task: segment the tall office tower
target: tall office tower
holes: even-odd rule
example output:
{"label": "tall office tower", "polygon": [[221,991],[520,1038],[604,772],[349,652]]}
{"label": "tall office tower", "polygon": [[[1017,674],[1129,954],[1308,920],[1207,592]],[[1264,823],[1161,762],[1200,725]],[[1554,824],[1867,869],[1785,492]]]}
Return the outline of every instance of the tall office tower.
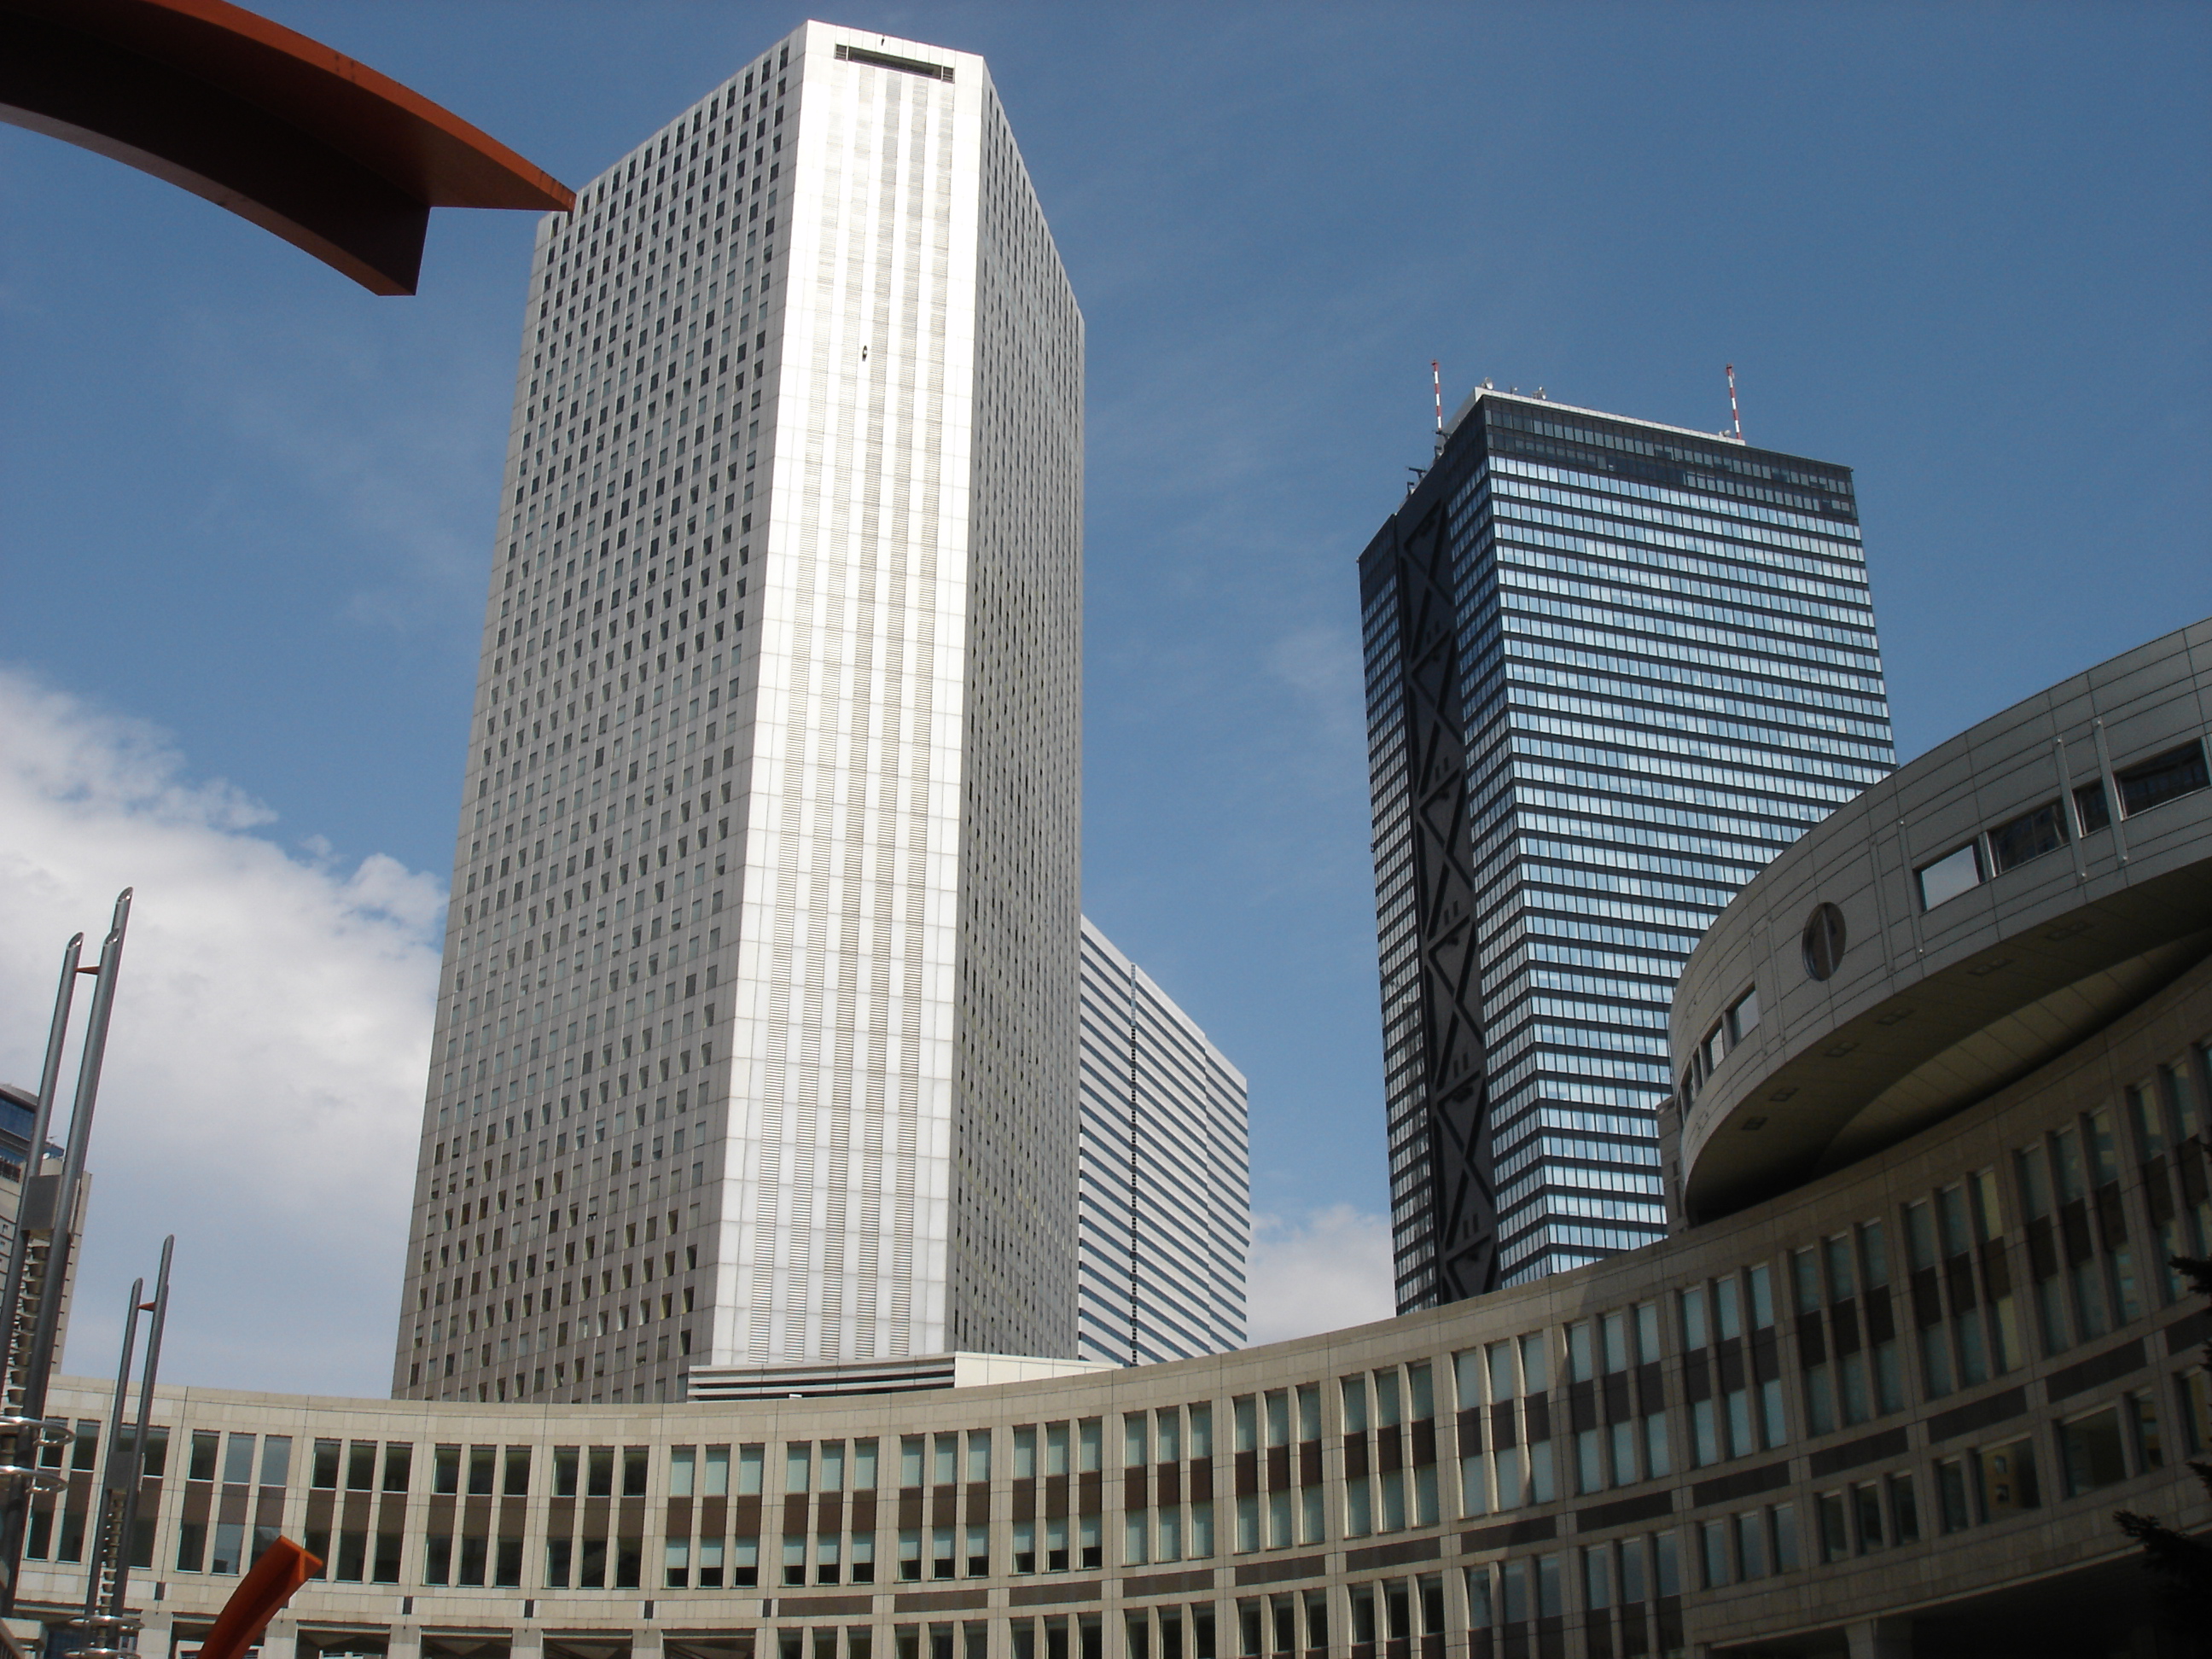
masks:
{"label": "tall office tower", "polygon": [[809,23],[736,72],[542,223],[534,258],[471,744],[394,1382],[403,1396],[613,1401],[680,1397],[688,1366],[837,1362],[958,1350],[1073,1356],[1075,1346],[1078,1003],[1083,322],[983,62],[974,57]]}
{"label": "tall office tower", "polygon": [[1082,921],[1080,1263],[1079,1321],[1082,1358],[1146,1364],[1231,1351],[1245,1342],[1250,1206],[1246,1080],[1178,1006],[1085,918]]}
{"label": "tall office tower", "polygon": [[1850,471],[1709,434],[1482,388],[1456,415],[1430,470],[1360,556],[1397,1300],[1402,1311],[1447,1303],[1654,1241],[1667,1223],[1654,1114],[1668,1091],[1665,1022],[1674,978],[1705,927],[1753,874],[1799,835],[1895,764]]}

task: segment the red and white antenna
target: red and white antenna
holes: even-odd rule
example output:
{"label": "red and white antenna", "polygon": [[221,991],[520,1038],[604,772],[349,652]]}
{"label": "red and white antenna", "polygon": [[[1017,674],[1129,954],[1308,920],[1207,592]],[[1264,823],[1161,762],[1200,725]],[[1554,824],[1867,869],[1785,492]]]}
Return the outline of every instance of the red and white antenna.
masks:
{"label": "red and white antenna", "polygon": [[1725,370],[1729,391],[1734,436],[1739,443],[1743,440],[1733,365],[1727,364]]}
{"label": "red and white antenna", "polygon": [[1437,360],[1432,360],[1431,364],[1435,407],[1436,433],[1440,438],[1444,431],[1444,425],[1441,389],[1440,366]]}

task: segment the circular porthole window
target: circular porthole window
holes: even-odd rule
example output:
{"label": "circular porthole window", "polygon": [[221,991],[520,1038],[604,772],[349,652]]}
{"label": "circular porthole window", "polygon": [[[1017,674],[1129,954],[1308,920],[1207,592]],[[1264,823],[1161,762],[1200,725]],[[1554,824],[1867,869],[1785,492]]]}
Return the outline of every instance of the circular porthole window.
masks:
{"label": "circular porthole window", "polygon": [[1802,939],[1803,960],[1808,975],[1818,982],[1828,980],[1837,969],[1846,945],[1845,921],[1839,909],[1833,903],[1823,902],[1816,906],[1806,923]]}

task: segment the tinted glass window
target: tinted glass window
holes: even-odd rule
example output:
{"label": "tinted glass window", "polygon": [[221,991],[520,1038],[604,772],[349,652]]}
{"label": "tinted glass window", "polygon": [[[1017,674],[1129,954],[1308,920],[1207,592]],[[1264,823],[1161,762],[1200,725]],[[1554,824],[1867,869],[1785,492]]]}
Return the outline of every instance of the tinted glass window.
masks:
{"label": "tinted glass window", "polygon": [[1923,908],[1929,910],[1978,886],[1984,878],[1978,843],[1969,842],[1917,871]]}
{"label": "tinted glass window", "polygon": [[2061,805],[2055,799],[1990,831],[1989,839],[1994,872],[2001,874],[2065,845],[2066,837]]}
{"label": "tinted glass window", "polygon": [[2212,786],[2202,744],[2194,741],[2115,773],[2124,816],[2132,816],[2168,800]]}
{"label": "tinted glass window", "polygon": [[2074,793],[2080,832],[2087,835],[2107,827],[2110,822],[2110,809],[2102,781],[2098,781],[2076,788]]}

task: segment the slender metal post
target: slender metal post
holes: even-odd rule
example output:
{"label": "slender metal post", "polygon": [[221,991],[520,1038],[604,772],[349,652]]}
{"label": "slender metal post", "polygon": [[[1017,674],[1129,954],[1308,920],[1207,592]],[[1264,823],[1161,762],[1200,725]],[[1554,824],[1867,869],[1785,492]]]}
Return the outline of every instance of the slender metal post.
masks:
{"label": "slender metal post", "polygon": [[122,1429],[144,1290],[143,1278],[134,1280],[126,1305],[126,1316],[106,1436],[106,1450],[88,1563],[84,1617],[88,1622],[98,1615],[106,1597],[109,1557],[122,1497],[118,1482],[128,1457],[122,1442]]}
{"label": "slender metal post", "polygon": [[17,1352],[22,1322],[21,1303],[28,1257],[28,1229],[33,1183],[40,1173],[63,1058],[68,1023],[84,936],[80,933],[71,938],[64,950],[60,981],[58,990],[6,1267],[4,1288],[0,1288],[0,1411],[15,1405]]}
{"label": "slender metal post", "polygon": [[2075,796],[2065,738],[2055,735],[2052,741],[2056,767],[2061,787],[2059,806],[2062,830],[2071,852],[2077,882],[2087,882],[2088,874],[2077,803]]}
{"label": "slender metal post", "polygon": [[2116,775],[2112,764],[2104,721],[2100,717],[2092,720],[2092,731],[2102,785],[2107,805],[2107,815],[2118,863],[2124,868],[2130,860]]}
{"label": "slender metal post", "polygon": [[112,1584],[109,1616],[118,1619],[124,1615],[135,1528],[149,1436],[149,1426],[165,1327],[175,1235],[165,1237],[161,1256],[140,1389],[139,1407],[127,1472],[127,1485],[119,1523],[120,1540]]}
{"label": "slender metal post", "polygon": [[88,1151],[132,894],[127,888],[117,898],[110,932],[104,941],[83,1046],[69,1135],[55,1195],[54,1229],[24,1381],[22,1415],[43,1418],[71,1253],[70,1225]]}

